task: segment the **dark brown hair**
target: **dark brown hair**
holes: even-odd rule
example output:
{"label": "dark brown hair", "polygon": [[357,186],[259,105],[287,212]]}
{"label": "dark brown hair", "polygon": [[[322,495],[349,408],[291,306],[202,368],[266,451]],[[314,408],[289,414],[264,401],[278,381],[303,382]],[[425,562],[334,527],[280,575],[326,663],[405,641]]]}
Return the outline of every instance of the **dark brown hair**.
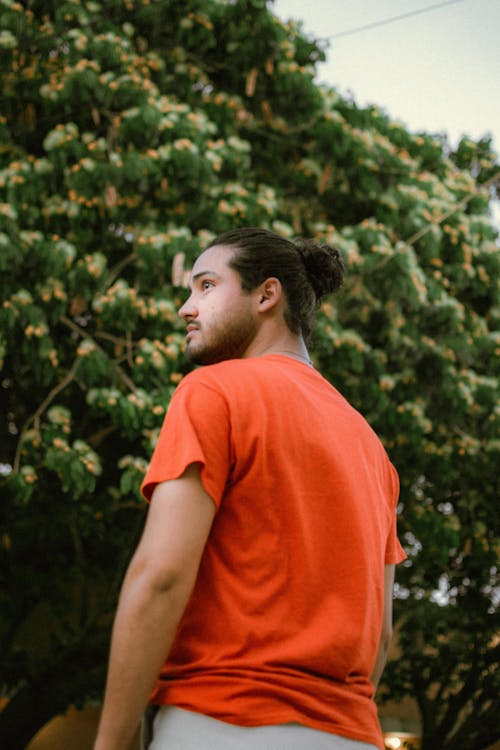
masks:
{"label": "dark brown hair", "polygon": [[234,247],[235,253],[228,265],[240,274],[243,290],[252,291],[267,278],[274,277],[280,280],[286,298],[287,306],[285,313],[285,320],[292,333],[303,335],[306,343],[310,343],[315,324],[315,313],[320,301],[325,295],[335,292],[342,285],[345,267],[339,252],[336,248],[310,240],[298,239],[291,241],[265,229],[246,227],[228,231],[213,239],[208,247],[219,245]]}

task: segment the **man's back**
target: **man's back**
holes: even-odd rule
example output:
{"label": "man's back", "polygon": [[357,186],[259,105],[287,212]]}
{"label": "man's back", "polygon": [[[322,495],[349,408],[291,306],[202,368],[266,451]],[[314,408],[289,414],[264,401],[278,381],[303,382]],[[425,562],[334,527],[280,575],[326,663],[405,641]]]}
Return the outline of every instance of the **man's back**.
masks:
{"label": "man's back", "polygon": [[360,415],[312,367],[284,355],[275,355],[228,361],[193,372],[177,390],[145,482],[147,496],[156,483],[180,476],[190,462],[199,463],[204,487],[218,507],[192,596],[153,699],[157,702],[173,704],[242,725],[295,722],[369,742],[381,742],[369,678],[378,648],[383,608],[384,564],[397,562],[402,556],[395,534],[395,507],[398,489],[397,476],[375,434]]}
{"label": "man's back", "polygon": [[342,286],[344,265],[338,249],[311,239],[289,240],[265,229],[241,226],[215,237],[193,264],[188,296],[178,311],[186,326],[185,351],[191,362],[206,366],[183,379],[173,398],[143,486],[145,496],[152,500],[141,540],[127,570],[114,625],[104,706],[94,750],[121,750],[131,738],[158,673],[152,702],[163,706],[155,718],[151,748],[285,748],[343,750],[347,746],[384,747],[372,696],[385,664],[392,631],[392,591],[395,563],[405,558],[394,531],[398,479],[378,439],[365,422],[326,381],[307,364],[316,313],[322,299]]}

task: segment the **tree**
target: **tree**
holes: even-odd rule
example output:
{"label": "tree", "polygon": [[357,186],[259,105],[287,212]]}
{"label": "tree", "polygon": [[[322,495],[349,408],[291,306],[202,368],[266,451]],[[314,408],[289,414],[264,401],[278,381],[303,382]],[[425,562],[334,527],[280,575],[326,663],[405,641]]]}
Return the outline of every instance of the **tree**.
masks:
{"label": "tree", "polygon": [[213,234],[238,225],[264,225],[286,235],[316,236],[339,246],[348,266],[346,286],[337,303],[322,306],[314,355],[317,365],[367,417],[383,439],[402,477],[401,533],[410,557],[399,574],[397,612],[403,658],[391,665],[384,684],[387,698],[415,694],[422,714],[424,748],[485,748],[499,737],[491,719],[498,714],[498,619],[494,587],[496,471],[498,463],[498,250],[488,206],[498,180],[498,166],[489,141],[463,139],[454,152],[443,137],[412,133],[374,107],[363,108],[314,82],[315,66],[324,51],[296,25],[280,23],[263,0],[107,0],[32,0],[27,4],[0,0],[0,65],[2,89],[0,164],[0,332],[2,425],[1,650],[4,708],[0,715],[0,738],[12,750],[23,747],[41,724],[70,705],[98,698],[102,688],[110,623],[123,571],[145,516],[137,491],[172,392],[188,369],[176,309],[183,296],[186,269]]}

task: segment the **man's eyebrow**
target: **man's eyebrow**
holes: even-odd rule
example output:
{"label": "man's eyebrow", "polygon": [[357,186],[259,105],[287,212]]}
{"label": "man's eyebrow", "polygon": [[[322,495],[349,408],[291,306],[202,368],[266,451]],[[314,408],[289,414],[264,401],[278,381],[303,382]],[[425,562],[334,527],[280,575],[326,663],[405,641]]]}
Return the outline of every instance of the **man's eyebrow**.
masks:
{"label": "man's eyebrow", "polygon": [[197,273],[192,277],[192,281],[194,282],[195,281],[201,277],[206,275],[215,276],[220,279],[220,275],[217,272],[209,270],[204,270]]}

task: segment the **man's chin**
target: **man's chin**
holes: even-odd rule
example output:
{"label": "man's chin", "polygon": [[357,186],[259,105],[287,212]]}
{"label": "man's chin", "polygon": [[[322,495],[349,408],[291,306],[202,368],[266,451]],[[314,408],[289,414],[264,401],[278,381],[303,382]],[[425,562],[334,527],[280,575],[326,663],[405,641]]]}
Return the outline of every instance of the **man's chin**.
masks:
{"label": "man's chin", "polygon": [[215,360],[210,356],[210,352],[202,349],[198,349],[195,347],[189,347],[189,344],[186,348],[185,354],[188,361],[194,364],[201,365],[212,364]]}
{"label": "man's chin", "polygon": [[203,349],[188,348],[187,346],[185,354],[189,362],[198,365],[210,365],[225,361],[233,357],[224,352],[220,352]]}

